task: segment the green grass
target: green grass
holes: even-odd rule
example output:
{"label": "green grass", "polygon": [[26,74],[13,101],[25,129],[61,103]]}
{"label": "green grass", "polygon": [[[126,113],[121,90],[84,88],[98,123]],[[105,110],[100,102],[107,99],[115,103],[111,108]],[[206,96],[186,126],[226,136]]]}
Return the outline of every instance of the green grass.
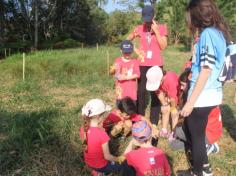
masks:
{"label": "green grass", "polygon": [[[114,82],[112,78],[107,75],[107,51],[109,51],[111,64],[116,57],[120,56],[119,47],[108,47],[102,46],[98,51],[94,48],[59,50],[50,50],[27,54],[26,57],[26,73],[24,83],[22,80],[22,55],[14,55],[0,62],[0,162],[0,175],[8,176],[13,175],[41,176],[62,175],[74,176],[83,175],[89,175],[89,170],[85,167],[81,153],[81,145],[78,134],[78,130],[82,123],[79,117],[80,111],[82,106],[88,99],[97,97],[103,99],[114,106]],[[235,88],[235,84],[229,84],[224,87],[224,100],[223,111],[224,135],[220,141],[221,153],[210,157],[215,174],[221,176],[229,176],[236,175],[235,163],[236,151],[236,109],[232,101]],[[164,52],[165,64],[165,69],[180,72],[184,62],[189,58],[190,53],[184,51],[183,46],[171,46]],[[173,172],[178,170],[187,168],[185,157],[183,152],[172,151],[167,145],[165,140],[161,139],[159,145],[167,154],[170,160]]]}

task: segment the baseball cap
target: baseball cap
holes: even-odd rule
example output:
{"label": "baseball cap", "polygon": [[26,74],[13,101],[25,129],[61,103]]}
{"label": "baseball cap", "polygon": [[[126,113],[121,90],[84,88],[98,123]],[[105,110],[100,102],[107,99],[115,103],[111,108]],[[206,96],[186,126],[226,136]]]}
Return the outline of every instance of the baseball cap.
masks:
{"label": "baseball cap", "polygon": [[148,5],[146,7],[145,5],[143,9],[142,10],[142,20],[145,22],[152,22],[154,15],[154,8],[152,6]]}
{"label": "baseball cap", "polygon": [[120,49],[121,49],[123,53],[128,54],[132,53],[133,51],[133,43],[129,40],[125,40],[121,42]]}
{"label": "baseball cap", "polygon": [[147,79],[146,88],[149,91],[156,91],[160,86],[161,81],[163,77],[163,73],[161,68],[158,66],[154,66],[149,69],[148,70],[146,74]]}
{"label": "baseball cap", "polygon": [[111,106],[107,105],[100,99],[92,99],[89,101],[83,106],[82,111],[82,115],[84,115],[88,117],[90,117],[101,114],[104,112],[109,111],[111,110]]}
{"label": "baseball cap", "polygon": [[132,135],[136,140],[140,142],[144,142],[149,139],[152,133],[152,129],[151,128],[148,124],[147,121],[142,120],[142,121],[135,122],[132,127]]}

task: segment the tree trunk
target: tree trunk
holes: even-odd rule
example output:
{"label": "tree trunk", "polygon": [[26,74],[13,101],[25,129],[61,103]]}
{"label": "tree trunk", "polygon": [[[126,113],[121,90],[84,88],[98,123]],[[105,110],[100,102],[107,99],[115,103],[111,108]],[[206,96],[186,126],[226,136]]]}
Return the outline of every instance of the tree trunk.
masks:
{"label": "tree trunk", "polygon": [[38,47],[38,0],[35,0],[35,35],[34,48],[37,49]]}
{"label": "tree trunk", "polygon": [[179,34],[175,34],[174,39],[174,44],[177,45],[179,44]]}
{"label": "tree trunk", "polygon": [[61,15],[60,27],[62,33],[63,31],[63,17]]}

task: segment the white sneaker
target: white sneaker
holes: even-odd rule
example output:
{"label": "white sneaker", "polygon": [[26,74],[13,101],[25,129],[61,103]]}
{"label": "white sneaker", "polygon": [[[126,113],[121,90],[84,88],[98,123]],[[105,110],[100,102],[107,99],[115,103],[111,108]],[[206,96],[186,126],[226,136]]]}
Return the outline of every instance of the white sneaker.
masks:
{"label": "white sneaker", "polygon": [[207,155],[214,154],[214,153],[218,153],[220,149],[219,150],[219,145],[216,143],[212,143],[214,144],[208,144],[206,145],[207,151]]}
{"label": "white sneaker", "polygon": [[208,166],[203,166],[203,168],[202,175],[205,176],[213,176],[212,169],[210,164],[206,165]]}

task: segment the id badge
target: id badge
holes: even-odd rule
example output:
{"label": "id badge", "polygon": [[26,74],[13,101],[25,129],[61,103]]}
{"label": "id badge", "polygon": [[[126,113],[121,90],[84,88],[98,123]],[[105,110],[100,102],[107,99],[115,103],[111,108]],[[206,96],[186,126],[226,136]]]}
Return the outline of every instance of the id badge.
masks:
{"label": "id badge", "polygon": [[133,69],[129,69],[127,72],[127,76],[129,76],[129,77],[133,75]]}
{"label": "id badge", "polygon": [[152,51],[147,51],[147,59],[152,59]]}

